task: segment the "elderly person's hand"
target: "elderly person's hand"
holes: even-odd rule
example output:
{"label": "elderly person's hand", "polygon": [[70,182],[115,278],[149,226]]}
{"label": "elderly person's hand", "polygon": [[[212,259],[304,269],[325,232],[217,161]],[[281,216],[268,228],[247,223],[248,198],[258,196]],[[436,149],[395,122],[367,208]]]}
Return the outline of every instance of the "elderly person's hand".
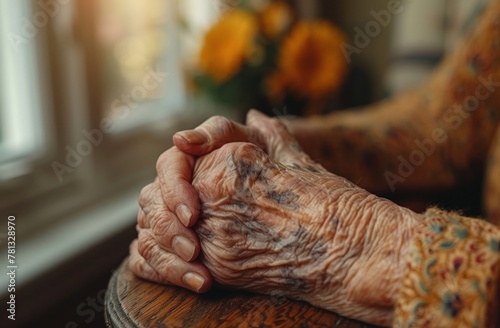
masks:
{"label": "elderly person's hand", "polygon": [[[319,307],[372,323],[389,324],[392,317],[392,307],[396,299],[411,231],[417,220],[414,213],[368,193],[342,178],[329,173],[313,162],[302,152],[282,124],[254,113],[249,120],[250,124],[258,123],[260,131],[267,136],[269,156],[256,146],[246,143],[231,143],[197,160],[193,177],[193,185],[200,195],[203,217],[194,228],[201,240],[202,257],[200,262],[184,262],[171,253],[171,249],[161,247],[146,223],[140,232],[139,252],[132,251],[156,273],[154,278],[137,269],[133,270],[141,276],[161,282],[177,284],[183,286],[190,285],[190,280],[202,281],[207,277],[190,274],[190,270],[198,270],[205,274],[206,267],[219,284],[267,294],[281,295],[306,301]],[[150,187],[161,206],[160,186],[156,183]],[[209,285],[205,282],[202,289]]]}
{"label": "elderly person's hand", "polygon": [[[199,196],[191,184],[195,161],[195,156],[207,154],[227,143],[238,141],[245,141],[252,142],[266,149],[266,142],[271,146],[271,140],[266,141],[259,130],[238,124],[220,116],[215,116],[206,121],[195,130],[178,133],[174,136],[174,142],[177,146],[171,148],[162,154],[157,162],[157,168],[158,176],[153,183],[145,187],[141,192],[139,200],[140,208],[137,221],[138,239],[134,240],[130,247],[130,259],[129,264],[132,271],[140,277],[161,283],[179,285],[197,292],[205,292],[211,287],[211,276],[206,267],[196,260],[200,250],[199,240],[196,234],[189,228],[196,224],[199,214]],[[158,248],[162,249],[162,253],[156,253],[161,257],[160,266],[155,266],[147,262],[141,254],[149,252]],[[249,121],[253,120],[249,114]]]}

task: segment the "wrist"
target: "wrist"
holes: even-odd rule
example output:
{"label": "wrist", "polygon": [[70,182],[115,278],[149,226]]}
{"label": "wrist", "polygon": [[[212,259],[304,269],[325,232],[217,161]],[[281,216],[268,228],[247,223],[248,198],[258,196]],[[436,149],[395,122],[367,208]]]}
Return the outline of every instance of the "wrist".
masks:
{"label": "wrist", "polygon": [[397,205],[390,201],[384,199],[377,207],[374,212],[374,220],[381,220],[377,228],[385,232],[380,234],[379,239],[376,243],[377,247],[373,247],[369,255],[374,256],[381,256],[383,263],[388,266],[385,273],[390,279],[391,283],[387,285],[386,295],[390,295],[387,301],[392,307],[396,303],[403,277],[405,273],[407,259],[411,242],[415,233],[416,227],[421,219],[422,215],[416,213],[406,208]]}
{"label": "wrist", "polygon": [[403,281],[411,241],[414,235],[415,228],[419,221],[419,215],[408,209],[399,206],[385,199],[380,199],[373,208],[370,224],[372,227],[364,240],[364,244],[372,246],[366,248],[358,263],[359,267],[357,277],[353,281],[354,295],[360,295],[355,301],[367,307],[369,313],[379,313],[379,317],[374,319],[379,321],[369,321],[377,324],[390,325],[393,320],[395,307]]}
{"label": "wrist", "polygon": [[[341,191],[341,195],[329,207],[327,222],[335,222],[336,227],[335,234],[331,241],[330,252],[325,260],[327,286],[322,286],[321,291],[316,297],[324,303],[325,298],[333,300],[328,305],[329,310],[360,320],[381,325],[388,325],[392,322],[394,308],[403,278],[409,246],[413,236],[413,228],[418,222],[418,215],[389,201],[378,197],[356,187]],[[339,303],[338,295],[342,296]]]}

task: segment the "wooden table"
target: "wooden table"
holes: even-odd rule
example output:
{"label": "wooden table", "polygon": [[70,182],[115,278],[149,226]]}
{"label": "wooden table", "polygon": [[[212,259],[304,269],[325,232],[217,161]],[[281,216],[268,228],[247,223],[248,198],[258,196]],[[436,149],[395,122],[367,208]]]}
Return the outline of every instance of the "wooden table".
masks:
{"label": "wooden table", "polygon": [[126,259],[110,280],[106,297],[105,311],[106,325],[113,328],[136,327],[157,327],[161,328],[174,327],[315,327],[372,327],[365,324],[345,318],[330,312],[316,308],[306,303],[293,301],[287,299],[216,289],[202,295],[177,287],[166,286],[149,282],[136,277],[129,271]]}

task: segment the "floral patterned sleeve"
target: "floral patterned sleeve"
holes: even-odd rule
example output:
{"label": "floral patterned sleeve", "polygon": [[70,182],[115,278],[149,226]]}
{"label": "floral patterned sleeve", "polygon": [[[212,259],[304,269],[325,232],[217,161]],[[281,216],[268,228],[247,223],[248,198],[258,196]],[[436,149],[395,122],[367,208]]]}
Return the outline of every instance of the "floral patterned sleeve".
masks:
{"label": "floral patterned sleeve", "polygon": [[436,209],[429,209],[425,215],[425,219],[421,222],[411,243],[406,269],[395,311],[394,327],[499,327],[500,323],[499,299],[500,283],[500,228],[482,220],[467,218],[455,213],[446,212]]}
{"label": "floral patterned sleeve", "polygon": [[452,188],[481,178],[491,144],[500,121],[500,0],[493,0],[484,12],[475,27],[458,46],[439,66],[428,81],[421,88],[391,98],[363,109],[356,109],[333,113],[326,117],[314,117],[295,124],[291,122],[291,129],[305,150],[328,169],[349,179],[372,192],[443,190]]}

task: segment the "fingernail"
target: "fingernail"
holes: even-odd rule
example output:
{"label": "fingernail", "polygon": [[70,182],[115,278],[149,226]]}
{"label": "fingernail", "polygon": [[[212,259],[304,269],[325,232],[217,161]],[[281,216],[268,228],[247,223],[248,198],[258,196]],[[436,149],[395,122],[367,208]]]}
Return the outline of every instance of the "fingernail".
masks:
{"label": "fingernail", "polygon": [[177,254],[183,259],[186,261],[190,261],[193,257],[195,252],[195,246],[193,242],[187,238],[179,235],[180,236],[175,236],[172,241],[172,246]]}
{"label": "fingernail", "polygon": [[202,288],[205,282],[205,280],[203,277],[196,273],[188,272],[182,277],[182,281],[190,287],[197,292]]}
{"label": "fingernail", "polygon": [[186,206],[186,205],[182,204],[177,207],[176,212],[177,217],[179,218],[185,227],[188,227],[192,214],[191,210]]}
{"label": "fingernail", "polygon": [[190,144],[203,144],[207,142],[207,137],[202,133],[198,131],[194,130],[189,130],[191,131],[184,131],[176,133],[176,136],[178,136],[184,139]]}

